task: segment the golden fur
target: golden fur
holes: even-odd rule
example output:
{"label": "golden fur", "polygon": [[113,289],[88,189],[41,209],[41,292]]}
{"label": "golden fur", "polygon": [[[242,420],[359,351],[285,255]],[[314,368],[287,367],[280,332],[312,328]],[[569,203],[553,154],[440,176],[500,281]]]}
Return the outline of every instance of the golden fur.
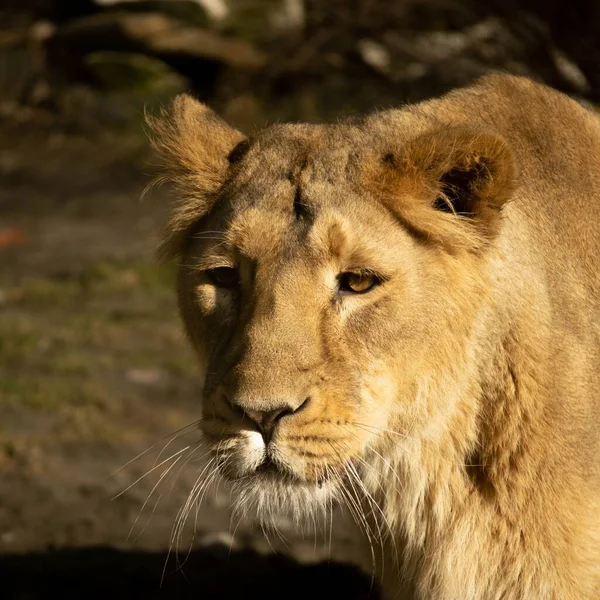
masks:
{"label": "golden fur", "polygon": [[[335,125],[275,125],[248,139],[190,97],[178,97],[171,109],[152,121],[155,145],[164,157],[166,175],[181,192],[166,235],[165,253],[179,257],[179,300],[186,328],[206,370],[202,430],[225,476],[234,481],[236,507],[268,521],[277,511],[290,510],[300,519],[340,501],[346,503],[381,551],[376,558],[387,597],[451,600],[576,600],[600,598],[600,122],[594,114],[560,93],[519,77],[492,75],[441,98]],[[339,273],[375,274],[377,285],[362,295],[339,291]],[[255,416],[283,408],[266,446]],[[224,287],[209,278],[211,268],[234,267],[240,282]]]}

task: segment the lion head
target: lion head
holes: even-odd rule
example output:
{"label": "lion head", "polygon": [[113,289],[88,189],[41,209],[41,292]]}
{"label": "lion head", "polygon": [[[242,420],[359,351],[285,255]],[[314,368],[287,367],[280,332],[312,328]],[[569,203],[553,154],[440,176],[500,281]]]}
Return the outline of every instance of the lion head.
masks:
{"label": "lion head", "polygon": [[179,260],[178,296],[185,327],[202,363],[204,376],[201,431],[223,476],[236,484],[236,504],[266,520],[284,509],[303,515],[334,500],[346,501],[359,480],[374,494],[381,481],[378,476],[392,454],[447,434],[468,450],[467,421],[476,418],[477,408],[457,401],[473,380],[471,356],[478,351],[474,339],[486,303],[487,249],[498,231],[503,205],[511,196],[516,171],[512,155],[501,137],[460,124],[444,125],[416,110],[380,114],[335,125],[278,124],[248,138],[224,122],[208,108],[187,96],[180,96],[167,111],[152,120],[154,144],[164,159],[165,177],[174,183],[178,194],[163,245],[164,253]]}

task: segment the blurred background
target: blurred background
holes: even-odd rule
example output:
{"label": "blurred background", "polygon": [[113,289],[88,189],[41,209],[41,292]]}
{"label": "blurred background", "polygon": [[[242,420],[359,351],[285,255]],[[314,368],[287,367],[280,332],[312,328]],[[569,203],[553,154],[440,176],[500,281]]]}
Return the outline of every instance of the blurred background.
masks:
{"label": "blurred background", "polygon": [[268,540],[250,522],[230,527],[226,489],[207,498],[174,545],[188,561],[181,569],[169,550],[174,521],[198,474],[196,464],[167,471],[191,430],[184,430],[159,457],[171,434],[199,417],[199,390],[194,359],[182,333],[175,305],[172,265],[157,265],[153,256],[170,197],[165,189],[139,200],[156,164],[144,139],[143,116],[182,91],[191,92],[247,133],[279,120],[322,121],[423,99],[464,84],[493,69],[523,74],[549,84],[592,106],[600,100],[600,3],[593,0],[23,0],[0,0],[0,596],[11,599],[106,597],[244,598],[259,594],[263,597],[367,598],[371,581],[350,564],[358,560],[353,531],[341,515],[331,543],[324,531],[303,539],[291,523],[281,522],[282,538]]}

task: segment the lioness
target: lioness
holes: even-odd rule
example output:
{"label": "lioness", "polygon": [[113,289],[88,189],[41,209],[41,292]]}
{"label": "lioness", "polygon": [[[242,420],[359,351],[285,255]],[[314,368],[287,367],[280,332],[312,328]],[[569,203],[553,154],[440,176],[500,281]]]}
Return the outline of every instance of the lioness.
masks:
{"label": "lioness", "polygon": [[192,98],[180,95],[169,110],[153,120],[155,144],[165,160],[165,175],[180,191],[163,246],[166,255],[179,258],[178,297],[187,332],[204,366],[203,418],[200,427],[224,477],[234,481],[236,506],[267,521],[281,511],[292,511],[300,520],[341,501],[350,508],[384,552],[376,559],[387,598],[453,599],[599,599],[600,595],[600,119],[564,95],[520,77],[489,74],[474,85],[433,100],[334,125],[278,124],[247,138]]}

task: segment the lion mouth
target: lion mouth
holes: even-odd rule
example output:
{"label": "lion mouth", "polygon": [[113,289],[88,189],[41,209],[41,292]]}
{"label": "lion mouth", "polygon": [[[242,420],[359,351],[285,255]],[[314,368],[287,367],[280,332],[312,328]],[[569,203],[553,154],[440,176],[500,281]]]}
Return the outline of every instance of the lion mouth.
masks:
{"label": "lion mouth", "polygon": [[253,479],[262,480],[265,482],[287,482],[288,484],[307,485],[313,485],[320,489],[332,479],[329,473],[320,473],[318,477],[309,480],[283,467],[274,460],[267,456],[254,470],[244,476],[245,479]]}
{"label": "lion mouth", "polygon": [[314,485],[319,489],[320,489],[332,479],[329,473],[323,473],[311,481],[303,478],[291,473],[289,470],[285,470],[270,458],[267,458],[262,464],[257,467],[252,475],[257,476],[263,476],[271,480],[284,480],[291,483]]}
{"label": "lion mouth", "polygon": [[220,473],[226,481],[261,487],[277,485],[289,486],[289,489],[300,488],[311,489],[315,491],[334,485],[339,469],[322,464],[316,468],[312,466],[296,462],[274,443],[265,445],[262,437],[257,431],[245,432],[245,436],[238,438],[238,444],[231,447],[230,452],[220,456],[218,446],[212,449],[216,457]]}
{"label": "lion mouth", "polygon": [[282,477],[286,476],[279,466],[269,458],[266,458],[264,462],[257,467],[254,473],[257,474],[262,474]]}

